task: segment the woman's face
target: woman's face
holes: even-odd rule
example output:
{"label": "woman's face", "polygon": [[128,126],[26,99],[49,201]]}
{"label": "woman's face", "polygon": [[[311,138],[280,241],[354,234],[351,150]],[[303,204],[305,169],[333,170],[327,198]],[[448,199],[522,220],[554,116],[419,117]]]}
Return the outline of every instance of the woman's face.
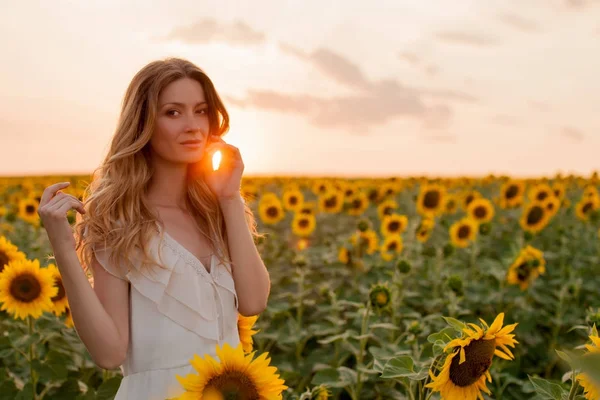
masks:
{"label": "woman's face", "polygon": [[[201,160],[207,145],[209,130],[209,123],[207,109],[208,105],[206,102],[202,85],[197,81],[186,77],[173,82],[166,86],[159,95],[158,104],[158,110],[155,130],[150,142],[152,152],[156,155],[165,160],[177,163],[195,163]],[[192,146],[187,146],[182,143],[191,140],[201,141]]]}

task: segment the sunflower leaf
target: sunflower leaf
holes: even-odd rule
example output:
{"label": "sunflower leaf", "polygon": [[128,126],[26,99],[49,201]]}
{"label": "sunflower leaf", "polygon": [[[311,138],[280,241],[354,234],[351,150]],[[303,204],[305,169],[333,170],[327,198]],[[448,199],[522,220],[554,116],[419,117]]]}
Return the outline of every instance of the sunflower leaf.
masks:
{"label": "sunflower leaf", "polygon": [[398,356],[388,360],[384,367],[381,378],[386,378],[390,379],[397,378],[402,378],[407,377],[414,374],[414,362],[411,356],[404,355],[402,356]]}
{"label": "sunflower leaf", "polygon": [[447,317],[443,316],[444,320],[452,327],[459,332],[459,333],[463,331],[464,328],[466,328],[466,325],[462,322],[456,319],[451,317]]}
{"label": "sunflower leaf", "polygon": [[541,378],[532,377],[528,375],[529,379],[533,385],[536,391],[541,397],[543,399],[556,400],[560,400],[564,398],[567,394],[566,390],[559,385],[546,380]]}
{"label": "sunflower leaf", "polygon": [[103,382],[98,389],[96,395],[96,400],[106,400],[113,399],[118,389],[122,379],[123,378],[118,376],[109,379]]}
{"label": "sunflower leaf", "polygon": [[565,361],[571,366],[572,364],[572,360],[570,356],[566,353],[562,351],[558,350],[555,350],[559,357]]}

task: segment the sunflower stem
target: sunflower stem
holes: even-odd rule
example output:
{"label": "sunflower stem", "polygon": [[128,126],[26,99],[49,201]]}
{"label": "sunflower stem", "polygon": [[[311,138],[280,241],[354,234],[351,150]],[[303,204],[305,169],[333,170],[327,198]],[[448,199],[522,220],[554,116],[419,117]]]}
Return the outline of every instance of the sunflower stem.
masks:
{"label": "sunflower stem", "polygon": [[572,385],[568,396],[568,400],[572,400],[575,399],[575,396],[577,392],[577,390],[579,386],[579,382],[576,378],[575,376],[575,372],[573,369],[571,376],[572,381]]}
{"label": "sunflower stem", "polygon": [[[35,355],[34,343],[30,343],[29,348],[29,356],[30,378],[32,389],[33,400],[37,400],[36,387],[37,380],[36,378],[36,374],[33,366],[33,362]],[[30,338],[34,332],[34,322],[33,318],[30,314],[28,317],[28,333]]]}
{"label": "sunflower stem", "polygon": [[366,346],[367,340],[364,336],[366,335],[368,327],[368,320],[371,308],[370,298],[367,302],[366,308],[364,312],[361,327],[361,336],[358,356],[357,357],[357,382],[356,386],[355,395],[360,400],[360,395],[362,388],[362,373],[360,369],[363,365],[364,351]]}

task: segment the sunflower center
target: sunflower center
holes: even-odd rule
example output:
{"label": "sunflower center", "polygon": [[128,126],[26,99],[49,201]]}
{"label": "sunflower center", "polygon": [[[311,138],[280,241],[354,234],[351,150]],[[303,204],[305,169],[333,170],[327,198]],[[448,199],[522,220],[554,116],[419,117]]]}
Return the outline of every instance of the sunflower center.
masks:
{"label": "sunflower center", "polygon": [[41,286],[39,282],[36,277],[28,273],[24,273],[14,278],[10,285],[10,290],[11,296],[17,300],[22,302],[27,303],[31,302],[37,299],[41,293]]}
{"label": "sunflower center", "polygon": [[529,277],[531,269],[529,263],[524,263],[520,264],[517,268],[517,276],[518,280],[522,282],[526,281]]}
{"label": "sunflower center", "polygon": [[453,200],[449,200],[446,204],[446,209],[449,210],[453,210],[456,206],[456,202]]}
{"label": "sunflower center", "polygon": [[475,208],[474,213],[475,217],[478,219],[484,219],[487,215],[487,209],[483,206],[479,206]]}
{"label": "sunflower center", "polygon": [[426,208],[430,209],[434,209],[438,207],[440,199],[440,193],[437,191],[429,191],[425,193],[423,203]]}
{"label": "sunflower center", "polygon": [[354,199],[352,203],[352,207],[355,209],[357,209],[361,208],[362,204],[362,201],[359,199]]}
{"label": "sunflower center", "polygon": [[510,185],[507,189],[505,193],[505,198],[507,199],[511,199],[517,196],[517,195],[519,191],[518,187],[515,185]]}
{"label": "sunflower center", "polygon": [[309,220],[304,218],[299,220],[298,225],[301,228],[307,228],[309,225]]}
{"label": "sunflower center", "polygon": [[389,251],[393,251],[397,249],[398,247],[397,241],[396,243],[395,241],[390,243],[389,243],[387,247],[388,252]]}
{"label": "sunflower center", "polygon": [[383,214],[386,215],[391,215],[394,210],[394,208],[392,207],[385,207],[383,211]]}
{"label": "sunflower center", "polygon": [[534,225],[541,221],[543,217],[544,213],[543,209],[539,206],[535,205],[537,206],[532,207],[532,208],[527,216],[527,224],[530,225]]}
{"label": "sunflower center", "polygon": [[386,293],[384,292],[379,292],[376,296],[376,301],[378,305],[386,305],[388,302],[388,297]]}
{"label": "sunflower center", "polygon": [[592,207],[592,203],[590,202],[586,202],[582,208],[582,210],[583,214],[587,214],[587,213]]}
{"label": "sunflower center", "polygon": [[0,271],[1,273],[4,268],[6,264],[7,265],[9,261],[10,261],[8,256],[4,251],[0,250]]}
{"label": "sunflower center", "polygon": [[270,217],[276,217],[279,215],[277,207],[272,206],[267,208],[266,214]]}
{"label": "sunflower center", "polygon": [[388,230],[391,232],[395,232],[399,230],[400,228],[400,223],[397,221],[393,221],[388,224]]}
{"label": "sunflower center", "polygon": [[58,278],[55,278],[54,282],[54,286],[58,287],[58,291],[57,295],[51,298],[51,302],[55,303],[63,299],[66,295],[66,293],[64,287],[62,283],[62,279]]}
{"label": "sunflower center", "polygon": [[35,213],[36,209],[33,205],[26,205],[25,210],[26,214],[31,215]]}
{"label": "sunflower center", "polygon": [[541,201],[547,198],[549,194],[546,192],[544,191],[542,191],[536,194],[538,195],[536,196],[537,200]]}
{"label": "sunflower center", "polygon": [[451,381],[456,385],[460,387],[466,387],[471,385],[478,381],[488,370],[492,363],[492,359],[495,351],[495,339],[487,340],[480,339],[472,341],[469,345],[464,348],[466,361],[461,364],[459,354],[455,355],[451,363],[449,375]]}
{"label": "sunflower center", "polygon": [[458,230],[458,234],[457,236],[461,239],[465,239],[469,237],[470,231],[470,227],[467,225],[462,225]]}
{"label": "sunflower center", "polygon": [[291,205],[295,205],[299,202],[298,201],[297,197],[293,196],[292,195],[289,199],[289,204]]}
{"label": "sunflower center", "polygon": [[468,206],[474,199],[475,198],[473,194],[470,194],[466,196],[465,201],[465,205],[467,205]]}
{"label": "sunflower center", "polygon": [[334,196],[331,197],[325,200],[325,206],[328,208],[332,208],[337,206],[337,198]]}
{"label": "sunflower center", "polygon": [[226,372],[211,379],[207,384],[205,391],[216,391],[221,394],[224,400],[259,400],[260,397],[257,388],[251,378],[241,371],[226,371]]}

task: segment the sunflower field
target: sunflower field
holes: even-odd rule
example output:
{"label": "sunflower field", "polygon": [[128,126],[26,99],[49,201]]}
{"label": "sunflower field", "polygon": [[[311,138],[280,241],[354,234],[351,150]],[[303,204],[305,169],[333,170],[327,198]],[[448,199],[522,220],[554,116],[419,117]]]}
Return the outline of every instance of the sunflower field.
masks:
{"label": "sunflower field", "polygon": [[[445,178],[415,177],[375,179],[244,177],[242,190],[257,219],[258,230],[266,236],[255,241],[271,277],[271,292],[267,309],[259,316],[238,318],[241,346],[217,348],[220,363],[229,365],[206,374],[208,362],[201,354],[190,354],[190,361],[199,374],[178,378],[191,399],[403,399],[418,400],[441,399],[600,399],[600,228],[600,180],[596,172],[590,176],[557,176],[534,179],[500,176]],[[34,178],[0,178],[0,399],[112,399],[122,378],[120,370],[102,370],[94,364],[74,329],[68,302],[37,208],[45,186],[66,180],[72,184],[64,191],[81,199],[90,176],[55,176]],[[67,215],[74,224],[75,213]]]}

